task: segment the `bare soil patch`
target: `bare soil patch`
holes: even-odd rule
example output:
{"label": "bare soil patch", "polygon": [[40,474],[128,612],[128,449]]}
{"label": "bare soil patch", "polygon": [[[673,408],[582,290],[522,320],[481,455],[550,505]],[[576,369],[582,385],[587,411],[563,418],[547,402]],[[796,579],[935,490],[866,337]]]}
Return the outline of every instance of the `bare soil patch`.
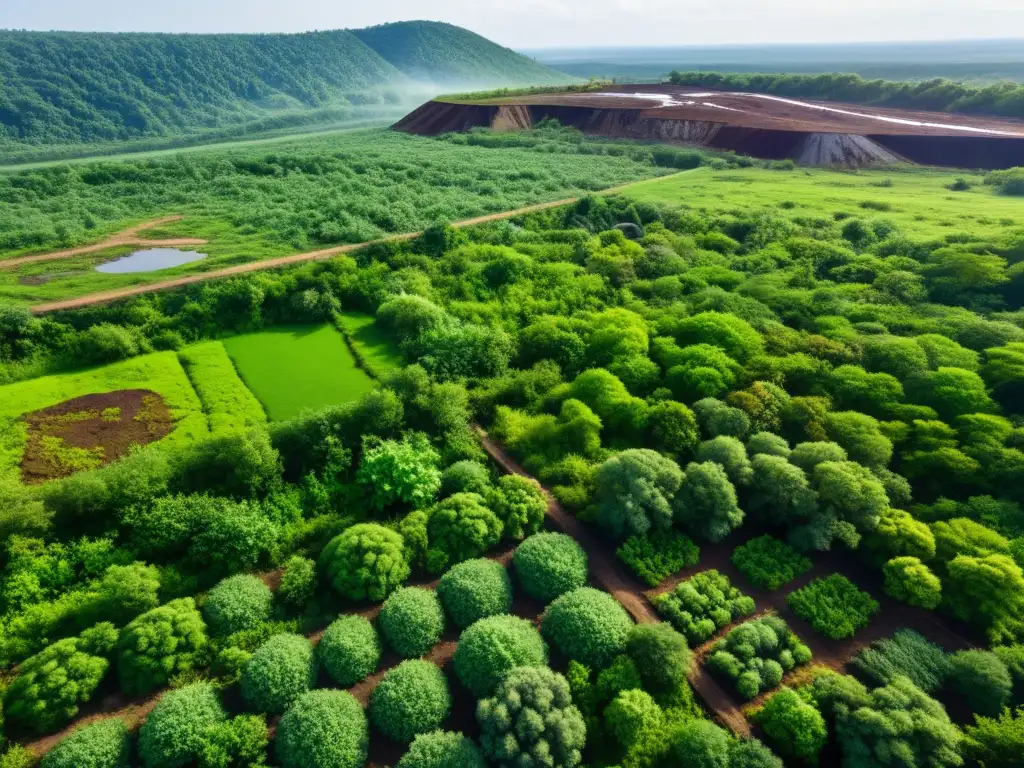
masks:
{"label": "bare soil patch", "polygon": [[133,446],[152,443],[166,436],[174,428],[174,420],[162,396],[151,390],[117,390],[116,391],[79,397],[23,415],[22,420],[27,423],[28,437],[21,463],[22,481],[27,484],[36,484],[109,464],[126,455]]}

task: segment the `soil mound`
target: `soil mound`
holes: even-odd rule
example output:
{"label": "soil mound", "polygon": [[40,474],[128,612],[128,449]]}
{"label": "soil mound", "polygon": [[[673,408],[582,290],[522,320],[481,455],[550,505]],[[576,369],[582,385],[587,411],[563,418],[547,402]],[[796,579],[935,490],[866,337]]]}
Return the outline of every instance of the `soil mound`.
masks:
{"label": "soil mound", "polygon": [[148,390],[121,390],[107,393],[86,395],[40,410],[26,414],[21,418],[27,425],[28,437],[21,463],[22,481],[27,484],[37,484],[108,464],[126,455],[133,446],[152,443],[166,436],[174,428],[174,420],[161,395]]}

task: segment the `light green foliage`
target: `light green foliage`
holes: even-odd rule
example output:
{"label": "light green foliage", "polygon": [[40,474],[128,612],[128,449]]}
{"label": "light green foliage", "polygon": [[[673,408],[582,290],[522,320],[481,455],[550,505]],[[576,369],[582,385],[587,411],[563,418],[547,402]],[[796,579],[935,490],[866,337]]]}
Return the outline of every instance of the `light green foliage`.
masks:
{"label": "light green foliage", "polygon": [[729,768],[730,738],[726,731],[708,720],[695,719],[686,721],[672,733],[669,754],[675,764],[691,766],[695,768]]}
{"label": "light green foliage", "polygon": [[423,332],[439,326],[445,320],[445,311],[425,297],[412,294],[401,294],[390,298],[378,307],[375,320],[387,331],[394,334],[399,340],[414,339]]}
{"label": "light green foliage", "polygon": [[595,491],[594,498],[596,521],[613,539],[623,539],[630,535],[644,535],[652,531],[662,532],[670,529],[673,514],[671,503],[683,480],[683,472],[675,462],[647,449],[631,449],[611,457],[600,466],[595,477]]}
{"label": "light green foliage", "polygon": [[876,528],[865,537],[867,547],[882,557],[910,556],[925,560],[932,560],[936,554],[936,538],[929,526],[902,510],[888,509],[881,514]]}
{"label": "light green foliage", "polygon": [[881,516],[888,508],[888,499],[883,484],[867,468],[854,462],[826,462],[816,465],[811,483],[817,493],[820,510],[839,521],[851,524],[858,532],[875,530]]}
{"label": "light green foliage", "polygon": [[216,635],[230,635],[243,630],[253,629],[270,619],[271,615],[273,595],[268,587],[257,577],[249,575],[239,575],[225,579],[210,591],[203,603],[203,610],[212,633]]}
{"label": "light green foliage", "polygon": [[1024,577],[1019,566],[1006,555],[991,554],[980,556],[959,555],[948,563],[943,581],[944,606],[956,617],[984,629],[993,643],[1013,642],[1024,636],[1021,618],[1024,605]]}
{"label": "light green foliage", "polygon": [[115,717],[80,728],[62,740],[40,760],[40,768],[127,768],[129,762],[130,734],[123,720]]}
{"label": "light green foliage", "polygon": [[438,728],[447,717],[451,707],[451,700],[446,679],[440,669],[429,661],[407,660],[387,672],[372,692],[369,705],[370,718],[375,727],[393,741],[410,742],[416,735],[427,733]]}
{"label": "light green foliage", "polygon": [[416,735],[407,753],[397,763],[395,768],[486,768],[486,763],[479,749],[472,740],[460,733],[440,731]]}
{"label": "light green foliage", "polygon": [[287,606],[294,609],[303,608],[313,597],[317,586],[316,569],[316,564],[313,560],[295,554],[286,562],[280,584],[276,593],[276,597]]}
{"label": "light green foliage", "polygon": [[738,693],[745,699],[752,699],[761,692],[772,689],[780,683],[785,672],[810,661],[812,653],[789,629],[783,620],[774,616],[767,616],[747,622],[732,630],[713,646],[711,654],[706,663],[712,671],[732,681]]}
{"label": "light green foliage", "polygon": [[680,321],[674,330],[674,335],[678,343],[684,347],[691,344],[707,344],[721,348],[732,358],[742,363],[763,351],[763,339],[749,323],[735,316],[716,312],[705,312]]}
{"label": "light green foliage", "polygon": [[695,414],[682,403],[669,400],[665,400],[652,404],[647,415],[647,428],[654,441],[654,446],[672,455],[689,455],[701,440]]}
{"label": "light green foliage", "polygon": [[788,458],[790,462],[807,472],[812,472],[817,465],[826,462],[843,462],[848,458],[845,450],[836,443],[828,442],[807,442],[796,445]]}
{"label": "light green foliage", "polygon": [[151,712],[139,732],[138,752],[143,765],[147,768],[183,768],[193,763],[201,755],[207,729],[225,721],[226,717],[215,690],[210,684],[196,683],[185,687],[171,691],[164,695]]}
{"label": "light green foliage", "polygon": [[118,644],[118,670],[121,686],[127,692],[139,694],[164,686],[173,676],[190,672],[204,661],[208,643],[205,623],[191,598],[181,598],[154,609],[136,618],[122,630]]}
{"label": "light green foliage", "polygon": [[437,593],[449,618],[460,628],[465,628],[485,617],[508,613],[511,609],[513,594],[511,582],[506,568],[496,561],[485,559],[475,559],[458,564],[442,576],[437,588]]}
{"label": "light green foliage", "polygon": [[827,577],[815,579],[811,583],[787,596],[787,602],[801,618],[809,622],[815,630],[834,640],[849,638],[868,624],[872,616],[880,610],[879,604],[867,593],[858,589],[851,581],[841,574],[833,574]]}
{"label": "light green foliage", "polygon": [[356,480],[369,491],[374,508],[383,510],[396,503],[406,504],[416,509],[428,506],[440,489],[441,475],[438,465],[440,458],[425,435],[417,433],[407,436],[402,440],[366,441]]}
{"label": "light green foliage", "polygon": [[265,760],[269,738],[269,734],[266,722],[262,717],[250,715],[239,715],[227,721],[208,727],[204,735],[199,760],[199,768],[263,768],[266,764]]}
{"label": "light green foliage", "polygon": [[700,549],[689,537],[675,531],[671,531],[653,536],[630,536],[616,551],[617,557],[648,585],[654,587],[661,583],[664,579],[688,566],[696,565],[699,561]]}
{"label": "light green foliage", "polygon": [[759,432],[749,437],[746,444],[747,452],[751,457],[762,454],[777,456],[784,458],[789,458],[791,450],[787,441],[778,435],[768,432]]}
{"label": "light green foliage", "polygon": [[[744,515],[738,504],[735,488],[730,480],[726,470],[712,460],[701,463],[692,463],[687,466],[683,483],[673,502],[675,520],[693,533],[713,542],[719,542],[741,525]],[[732,438],[717,438],[721,440]]]}
{"label": "light green foliage", "polygon": [[942,585],[940,579],[920,559],[913,557],[897,557],[885,563],[883,570],[885,582],[885,590],[888,595],[899,601],[928,610],[933,610],[940,605],[942,597]]}
{"label": "light green foliage", "polygon": [[587,349],[588,357],[595,365],[606,365],[615,360],[635,355],[646,355],[649,349],[649,340],[646,325],[642,317],[626,309],[617,308],[607,310],[593,317],[590,324],[590,334],[587,340]]}
{"label": "light green foliage", "polygon": [[394,651],[404,658],[419,657],[428,652],[439,640],[444,630],[445,618],[440,599],[434,591],[421,588],[405,587],[394,592],[385,602],[378,617],[378,626],[385,640]]}
{"label": "light green foliage", "polygon": [[772,695],[754,717],[762,727],[768,739],[778,750],[781,754],[812,764],[817,763],[818,757],[827,740],[828,730],[825,721],[820,712],[791,689],[783,687],[780,691]]}
{"label": "light green foliage", "polygon": [[912,340],[924,351],[928,361],[928,366],[934,370],[940,367],[953,367],[976,372],[980,369],[979,354],[971,349],[967,349],[948,337],[934,333],[914,336]]}
{"label": "light green foliage", "polygon": [[497,765],[506,768],[540,760],[547,765],[571,768],[582,765],[582,753],[586,740],[586,729],[582,715],[573,704],[569,685],[565,678],[545,667],[525,667],[512,670],[496,689],[492,697],[481,700],[477,707],[477,718],[482,730],[481,742],[485,755]]}
{"label": "light green foliage", "polygon": [[692,407],[696,416],[702,432],[706,437],[713,439],[719,437],[732,437],[741,440],[746,437],[750,429],[750,420],[748,415],[740,409],[730,406],[719,400],[708,397],[695,402]]}
{"label": "light green foliage", "polygon": [[402,536],[378,524],[367,523],[354,525],[330,541],[321,554],[319,564],[330,584],[342,595],[352,600],[383,600],[410,576],[410,566],[406,559]]}
{"label": "light green foliage", "polygon": [[659,612],[695,646],[708,640],[720,629],[739,618],[752,614],[755,608],[754,600],[732,585],[727,576],[712,569],[697,574],[681,583],[672,590],[656,596],[651,600]]}
{"label": "light green foliage", "polygon": [[977,373],[961,369],[944,367],[933,371],[916,375],[907,380],[906,387],[908,398],[916,403],[934,408],[942,418],[951,419],[961,415],[987,412],[993,409],[993,404],[988,396],[985,383]]}
{"label": "light green foliage", "polygon": [[948,674],[949,662],[944,650],[913,630],[900,629],[891,637],[877,641],[856,655],[850,662],[853,671],[867,682],[877,686],[887,685],[899,677],[907,677],[918,687],[927,693],[932,693],[940,687]]}
{"label": "light green foliage", "polygon": [[218,341],[210,341],[191,346],[179,351],[178,356],[201,402],[210,424],[210,430],[214,433],[241,428],[254,427],[266,423],[266,416],[260,403],[242,381],[222,343]]}
{"label": "light green foliage", "polygon": [[427,569],[437,575],[452,565],[480,556],[500,542],[503,530],[502,522],[488,506],[482,497],[471,493],[460,493],[449,497],[435,506],[429,513],[428,530],[429,550],[427,556]]}
{"label": "light green foliage", "polygon": [[347,688],[363,680],[375,671],[383,654],[376,630],[368,620],[360,616],[341,616],[326,628],[317,649],[317,656],[332,679],[341,687]]}
{"label": "light green foliage", "polygon": [[1010,548],[1008,540],[990,528],[969,518],[958,517],[948,520],[939,520],[929,526],[934,537],[935,545],[935,557],[942,562],[949,562],[959,555],[978,557],[990,554],[1009,554]]}
{"label": "light green foliage", "polygon": [[633,623],[631,618],[611,595],[589,587],[582,587],[562,595],[549,605],[542,618],[542,631],[545,637],[566,657],[594,667],[602,667],[609,663],[614,656],[624,651],[627,637]]}
{"label": "light green foliage", "polygon": [[454,654],[453,665],[460,682],[479,698],[489,695],[512,668],[519,666],[544,666],[547,662],[547,647],[540,634],[529,622],[514,616],[500,615],[480,619],[461,634]]}
{"label": "light green foliage", "polygon": [[651,695],[642,690],[633,689],[621,691],[605,709],[604,718],[606,726],[620,746],[627,750],[633,747],[644,738],[650,738],[650,734],[663,726],[664,714]]}
{"label": "light green foliage", "polygon": [[283,716],[278,727],[275,743],[276,756],[284,768],[360,768],[365,764],[368,752],[369,732],[366,715],[356,699],[348,692],[333,690],[315,690],[302,695]]}
{"label": "light green foliage", "polygon": [[577,542],[568,535],[554,532],[541,532],[530,537],[518,546],[513,556],[513,564],[518,581],[526,593],[547,604],[563,594],[586,584],[588,573],[588,562],[587,555]]}
{"label": "light green foliage", "polygon": [[876,420],[869,416],[856,412],[849,411],[828,414],[824,423],[829,439],[839,444],[847,453],[850,459],[869,467],[887,466],[892,457],[893,447],[891,441],[883,435]]}
{"label": "light green foliage", "polygon": [[542,527],[548,507],[548,501],[538,483],[532,479],[516,475],[506,475],[500,478],[492,507],[504,525],[504,536],[509,539],[520,541],[536,532]]}
{"label": "light green foliage", "polygon": [[246,666],[241,682],[242,694],[250,706],[257,711],[270,714],[281,714],[300,696],[314,686],[317,673],[317,660],[309,640],[299,635],[281,634],[271,638],[255,652]]}
{"label": "light green foliage", "polygon": [[472,460],[463,460],[449,466],[442,472],[440,494],[444,497],[457,493],[474,493],[485,497],[492,488],[490,472],[483,464]]}
{"label": "light green foliage", "polygon": [[752,584],[760,588],[769,591],[774,591],[783,585],[790,582],[811,568],[811,561],[788,545],[770,536],[762,536],[736,548],[732,556],[732,562]]}
{"label": "light green foliage", "polygon": [[945,687],[963,697],[972,711],[984,716],[996,717],[1010,701],[1012,682],[1009,670],[1000,658],[990,651],[976,650],[964,650],[950,655]]}
{"label": "light green foliage", "polygon": [[174,457],[173,487],[183,492],[208,492],[238,498],[248,498],[266,495],[280,478],[281,468],[280,455],[270,442],[268,431],[263,427],[243,431],[225,432],[198,443],[186,451],[179,451]]}
{"label": "light green foliage", "polygon": [[965,736],[961,746],[963,754],[973,764],[982,765],[988,768],[1012,768],[1018,764],[1024,747],[1024,709],[1019,708],[1015,711],[1005,709],[997,719],[977,716],[975,724],[965,728]]}
{"label": "light green foliage", "polygon": [[678,632],[668,623],[658,623],[632,626],[627,636],[625,651],[635,666],[643,683],[643,688],[656,694],[671,694],[687,684],[692,659],[686,637]]}

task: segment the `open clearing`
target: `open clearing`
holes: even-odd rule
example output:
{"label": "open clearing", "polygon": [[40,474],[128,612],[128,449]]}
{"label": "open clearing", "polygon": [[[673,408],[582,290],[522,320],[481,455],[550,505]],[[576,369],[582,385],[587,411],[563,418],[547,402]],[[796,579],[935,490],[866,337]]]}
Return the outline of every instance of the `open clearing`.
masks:
{"label": "open clearing", "polygon": [[391,338],[378,327],[374,316],[359,312],[345,312],[338,316],[341,329],[361,360],[363,365],[374,378],[380,378],[404,365],[403,357]]}
{"label": "open clearing", "polygon": [[223,344],[244,381],[263,405],[270,419],[276,421],[289,420],[305,410],[340,404],[354,400],[372,389],[376,383],[359,367],[339,333],[329,325],[298,325],[277,327],[224,339]]}

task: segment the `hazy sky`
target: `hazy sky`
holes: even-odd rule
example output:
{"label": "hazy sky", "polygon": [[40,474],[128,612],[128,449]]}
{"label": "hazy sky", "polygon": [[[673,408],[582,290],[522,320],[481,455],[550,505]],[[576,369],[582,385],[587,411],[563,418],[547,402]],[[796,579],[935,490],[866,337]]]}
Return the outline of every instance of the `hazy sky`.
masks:
{"label": "hazy sky", "polygon": [[366,26],[391,21],[417,19],[441,20],[464,26],[510,47],[719,44],[789,42],[839,42],[965,38],[1012,37],[1024,35],[1024,0],[430,0],[112,0],[0,0],[0,28],[128,31],[205,32],[281,32]]}

